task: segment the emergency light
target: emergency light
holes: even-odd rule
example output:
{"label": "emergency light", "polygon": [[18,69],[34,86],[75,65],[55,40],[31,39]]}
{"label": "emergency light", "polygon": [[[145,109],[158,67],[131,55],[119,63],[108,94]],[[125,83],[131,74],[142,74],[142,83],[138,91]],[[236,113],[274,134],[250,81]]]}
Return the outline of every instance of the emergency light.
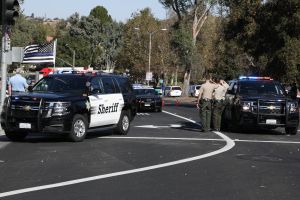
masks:
{"label": "emergency light", "polygon": [[250,76],[241,76],[240,75],[239,80],[246,80],[244,79],[249,80],[274,80],[270,77],[264,77]]}

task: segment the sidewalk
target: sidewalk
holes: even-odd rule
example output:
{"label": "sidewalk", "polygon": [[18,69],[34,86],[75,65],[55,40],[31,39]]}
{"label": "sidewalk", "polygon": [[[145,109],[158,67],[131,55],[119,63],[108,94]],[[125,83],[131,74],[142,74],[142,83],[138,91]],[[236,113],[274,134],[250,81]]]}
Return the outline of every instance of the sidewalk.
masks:
{"label": "sidewalk", "polygon": [[195,97],[163,97],[164,102],[165,100],[165,105],[172,105],[179,106],[183,105],[188,106],[196,106],[197,98]]}

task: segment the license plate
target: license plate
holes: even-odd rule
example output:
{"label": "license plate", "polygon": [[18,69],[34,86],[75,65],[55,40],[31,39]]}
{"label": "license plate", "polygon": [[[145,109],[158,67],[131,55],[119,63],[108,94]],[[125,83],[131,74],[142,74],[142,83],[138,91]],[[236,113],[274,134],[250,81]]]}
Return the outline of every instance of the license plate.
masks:
{"label": "license plate", "polygon": [[24,129],[31,129],[31,124],[29,123],[19,123],[19,128]]}
{"label": "license plate", "polygon": [[266,124],[276,124],[277,122],[277,120],[275,119],[267,119],[266,122]]}
{"label": "license plate", "polygon": [[147,107],[151,105],[150,103],[145,103],[144,106],[148,106]]}

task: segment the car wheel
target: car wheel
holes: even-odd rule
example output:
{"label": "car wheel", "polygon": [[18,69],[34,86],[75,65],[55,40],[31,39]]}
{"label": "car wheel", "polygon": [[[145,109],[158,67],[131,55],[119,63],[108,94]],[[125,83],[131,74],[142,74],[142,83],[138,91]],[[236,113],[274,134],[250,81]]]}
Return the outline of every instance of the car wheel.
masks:
{"label": "car wheel", "polygon": [[298,128],[296,127],[286,127],[285,130],[286,134],[291,135],[296,135],[298,130]]}
{"label": "car wheel", "polygon": [[72,127],[70,132],[69,135],[70,140],[74,142],[80,142],[84,140],[86,136],[87,132],[88,126],[87,120],[85,116],[78,114],[76,114],[73,119],[72,123]]}
{"label": "car wheel", "polygon": [[121,115],[119,121],[115,130],[116,133],[120,135],[127,135],[128,131],[129,133],[130,125],[130,119],[129,112],[124,110],[121,113]]}
{"label": "car wheel", "polygon": [[14,131],[4,130],[5,134],[7,137],[8,138],[12,141],[23,141],[26,137],[29,134],[26,132],[20,132]]}
{"label": "car wheel", "polygon": [[158,107],[160,108],[155,108],[155,111],[158,112],[162,112],[162,107]]}
{"label": "car wheel", "polygon": [[228,126],[228,122],[225,117],[225,115],[223,112],[221,119],[221,130],[224,131],[228,131],[229,130]]}

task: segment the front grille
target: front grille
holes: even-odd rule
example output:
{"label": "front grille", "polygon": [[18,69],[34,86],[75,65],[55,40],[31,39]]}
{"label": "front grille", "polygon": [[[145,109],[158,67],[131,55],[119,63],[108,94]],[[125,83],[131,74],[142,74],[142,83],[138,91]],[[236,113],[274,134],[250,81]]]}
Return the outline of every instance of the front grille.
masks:
{"label": "front grille", "polygon": [[38,111],[32,110],[32,111],[16,110],[12,110],[12,117],[19,119],[32,119],[37,118]]}
{"label": "front grille", "polygon": [[256,113],[258,112],[258,109],[256,108],[259,108],[259,114],[262,115],[285,115],[286,110],[286,106],[285,101],[273,101],[263,100],[259,100],[259,101],[254,103],[253,106],[253,112]]}
{"label": "front grille", "polygon": [[10,108],[11,112],[10,112],[12,117],[16,119],[27,120],[25,119],[32,120],[37,119],[38,117],[39,112],[42,111],[40,114],[45,115],[45,113],[47,113],[48,108],[43,105],[42,105],[40,109],[40,103],[41,99],[34,99],[27,100],[20,99],[16,100],[12,100],[11,103]]}

